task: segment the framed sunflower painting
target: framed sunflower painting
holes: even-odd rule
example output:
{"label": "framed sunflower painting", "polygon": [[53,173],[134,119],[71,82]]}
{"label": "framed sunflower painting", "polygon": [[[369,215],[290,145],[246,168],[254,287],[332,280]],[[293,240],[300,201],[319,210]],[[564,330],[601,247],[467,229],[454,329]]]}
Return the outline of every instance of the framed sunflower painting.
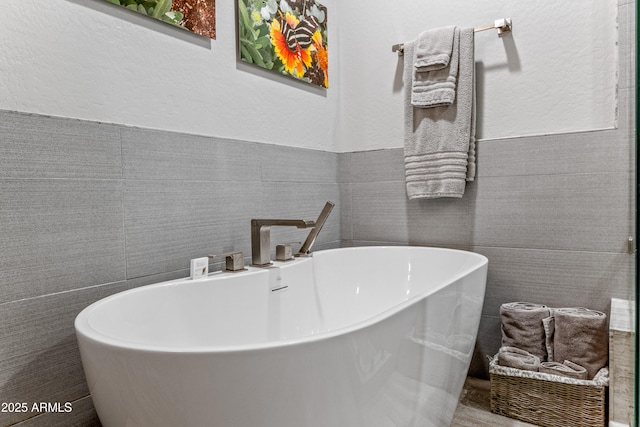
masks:
{"label": "framed sunflower painting", "polygon": [[241,60],[324,88],[328,87],[327,8],[313,0],[238,0],[238,35],[239,55]]}

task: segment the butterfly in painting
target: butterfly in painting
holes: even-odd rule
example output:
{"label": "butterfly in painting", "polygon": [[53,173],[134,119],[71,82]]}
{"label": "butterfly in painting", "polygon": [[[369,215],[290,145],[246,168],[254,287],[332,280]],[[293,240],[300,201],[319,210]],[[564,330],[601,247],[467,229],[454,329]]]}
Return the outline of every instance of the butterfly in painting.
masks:
{"label": "butterfly in painting", "polygon": [[307,16],[298,23],[295,27],[291,26],[287,20],[281,15],[280,23],[281,27],[281,32],[285,38],[289,49],[294,52],[298,49],[296,48],[307,49],[313,42],[313,35],[319,27],[320,23],[314,15]]}

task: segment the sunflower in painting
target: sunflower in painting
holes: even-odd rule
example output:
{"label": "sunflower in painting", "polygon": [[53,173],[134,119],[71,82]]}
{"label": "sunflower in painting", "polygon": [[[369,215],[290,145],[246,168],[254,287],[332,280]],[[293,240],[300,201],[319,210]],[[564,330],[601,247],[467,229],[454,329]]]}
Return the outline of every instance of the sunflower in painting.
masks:
{"label": "sunflower in painting", "polygon": [[310,79],[312,83],[322,86],[328,87],[328,56],[326,48],[322,43],[322,37],[320,32],[316,31],[313,38],[314,42],[314,70],[310,69]]}
{"label": "sunflower in painting", "polygon": [[295,37],[296,29],[300,23],[299,19],[293,15],[287,12],[284,18],[281,14],[281,19],[274,19],[271,21],[270,30],[271,41],[276,55],[282,62],[286,71],[298,78],[302,78],[307,68],[311,66],[312,60],[310,50],[310,46],[305,49],[298,43],[290,41],[290,37]]}

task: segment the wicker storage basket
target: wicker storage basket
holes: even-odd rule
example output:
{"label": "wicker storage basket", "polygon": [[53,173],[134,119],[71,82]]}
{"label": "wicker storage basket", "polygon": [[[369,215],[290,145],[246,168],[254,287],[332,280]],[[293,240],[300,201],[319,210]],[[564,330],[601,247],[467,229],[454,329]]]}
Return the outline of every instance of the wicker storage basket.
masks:
{"label": "wicker storage basket", "polygon": [[608,368],[602,368],[592,380],[576,380],[550,374],[526,371],[497,365],[497,356],[490,361],[490,382],[491,412],[544,427],[605,427],[608,378]]}

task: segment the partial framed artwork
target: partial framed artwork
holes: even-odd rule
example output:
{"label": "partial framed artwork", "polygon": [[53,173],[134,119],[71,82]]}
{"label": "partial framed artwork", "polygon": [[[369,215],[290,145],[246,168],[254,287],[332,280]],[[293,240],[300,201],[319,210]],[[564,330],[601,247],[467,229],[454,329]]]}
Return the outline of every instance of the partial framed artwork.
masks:
{"label": "partial framed artwork", "polygon": [[324,88],[328,88],[328,52],[327,29],[327,8],[313,0],[238,0],[238,34],[239,56],[242,61]]}
{"label": "partial framed artwork", "polygon": [[115,4],[181,28],[212,39],[216,39],[215,0],[101,0]]}

